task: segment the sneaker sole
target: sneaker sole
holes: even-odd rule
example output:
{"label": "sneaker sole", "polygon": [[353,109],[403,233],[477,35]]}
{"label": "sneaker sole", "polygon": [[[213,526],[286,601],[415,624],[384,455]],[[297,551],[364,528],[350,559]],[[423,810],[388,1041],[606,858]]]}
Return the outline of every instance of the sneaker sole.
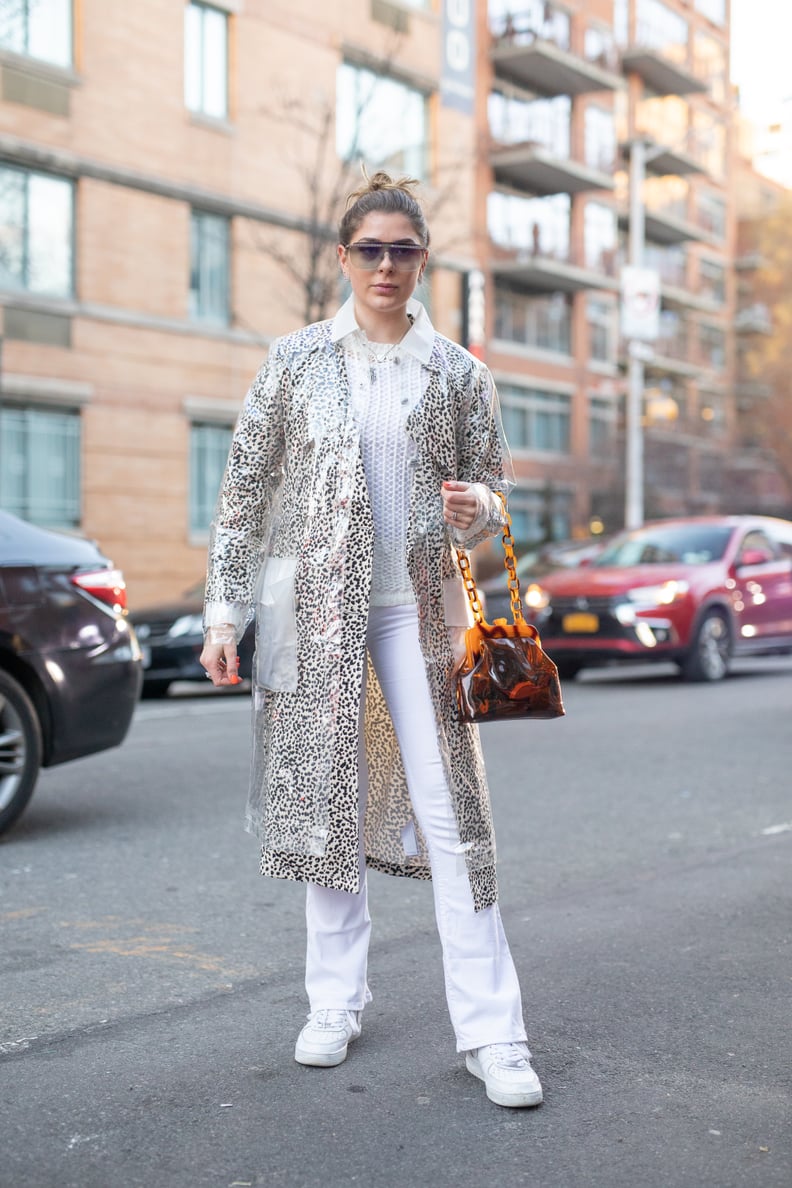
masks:
{"label": "sneaker sole", "polygon": [[495,1104],[508,1108],[525,1108],[539,1106],[543,1101],[543,1093],[541,1089],[525,1093],[502,1091],[488,1085],[485,1077],[479,1066],[468,1054],[466,1060],[466,1066],[469,1072],[484,1083],[487,1097]]}
{"label": "sneaker sole", "polygon": [[323,1067],[334,1067],[344,1062],[348,1053],[348,1047],[344,1045],[344,1048],[334,1052],[318,1053],[309,1051],[296,1046],[294,1057],[296,1062],[306,1066]]}

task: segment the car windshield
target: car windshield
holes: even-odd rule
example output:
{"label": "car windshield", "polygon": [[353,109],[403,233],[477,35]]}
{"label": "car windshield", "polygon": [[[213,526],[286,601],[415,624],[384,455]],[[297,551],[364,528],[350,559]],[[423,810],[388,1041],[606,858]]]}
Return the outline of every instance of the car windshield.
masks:
{"label": "car windshield", "polygon": [[597,567],[608,566],[618,566],[623,567],[644,564],[680,563],[688,565],[705,564],[722,559],[733,529],[728,525],[696,524],[688,525],[651,526],[619,537],[592,563]]}

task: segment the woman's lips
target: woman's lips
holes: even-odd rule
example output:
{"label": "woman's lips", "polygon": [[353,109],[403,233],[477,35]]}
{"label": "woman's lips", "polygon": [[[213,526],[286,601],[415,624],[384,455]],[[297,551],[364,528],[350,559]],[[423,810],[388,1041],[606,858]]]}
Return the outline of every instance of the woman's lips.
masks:
{"label": "woman's lips", "polygon": [[397,286],[391,284],[385,283],[378,283],[373,286],[376,291],[384,293],[391,293],[396,291]]}

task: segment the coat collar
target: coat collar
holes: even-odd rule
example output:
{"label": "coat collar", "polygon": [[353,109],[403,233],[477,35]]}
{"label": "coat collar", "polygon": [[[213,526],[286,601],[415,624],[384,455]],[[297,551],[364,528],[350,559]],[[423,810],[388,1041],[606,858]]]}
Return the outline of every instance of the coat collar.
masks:
{"label": "coat collar", "polygon": [[[413,317],[413,324],[401,342],[402,349],[416,357],[422,364],[429,365],[435,341],[435,331],[425,307],[416,298],[411,298],[407,305],[407,312]],[[354,332],[361,332],[354,313],[354,296],[351,295],[335,316],[331,324],[331,341],[335,344]]]}

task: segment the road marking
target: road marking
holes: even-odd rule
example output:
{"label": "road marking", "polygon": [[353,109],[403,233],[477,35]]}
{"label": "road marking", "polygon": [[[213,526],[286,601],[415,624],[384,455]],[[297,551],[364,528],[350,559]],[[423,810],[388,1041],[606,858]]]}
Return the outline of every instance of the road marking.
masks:
{"label": "road marking", "polygon": [[764,836],[770,836],[792,831],[792,821],[780,824],[771,826],[764,829],[760,832]]}

